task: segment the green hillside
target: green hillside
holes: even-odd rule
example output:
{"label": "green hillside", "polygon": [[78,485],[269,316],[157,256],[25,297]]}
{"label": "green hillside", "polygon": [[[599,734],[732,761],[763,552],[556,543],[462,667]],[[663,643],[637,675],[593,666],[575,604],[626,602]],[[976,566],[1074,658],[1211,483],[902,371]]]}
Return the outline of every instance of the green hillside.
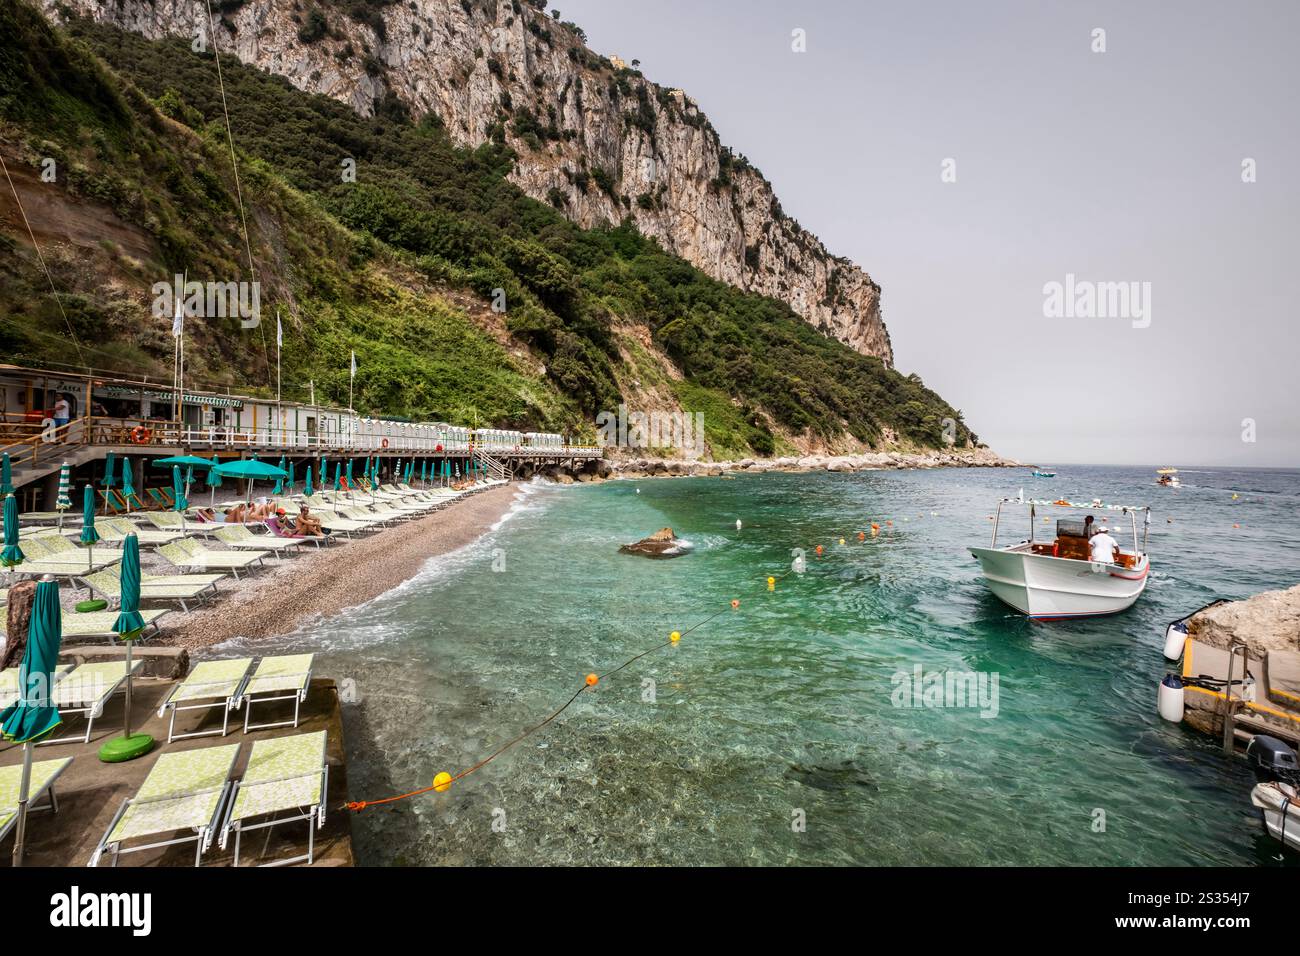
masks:
{"label": "green hillside", "polygon": [[[226,93],[264,302],[286,317],[285,382],[316,384],[317,395],[346,401],[348,351],[358,354],[358,408],[418,416],[454,417],[519,427],[573,428],[616,406],[630,374],[619,353],[631,325],[649,326],[655,348],[683,373],[674,390],[685,409],[706,411],[707,434],[717,448],[766,454],[788,447],[781,434],[878,441],[887,427],[909,445],[938,446],[942,419],[961,415],[920,383],[821,335],[779,301],[744,293],[710,278],[625,224],[592,230],[579,229],[551,206],[531,200],[506,180],[515,156],[498,142],[471,151],[454,146],[434,116],[414,120],[394,101],[367,120],[336,101],[299,92],[283,80],[222,57]],[[56,276],[70,321],[98,350],[92,363],[105,368],[167,365],[171,342],[165,328],[142,329],[139,308],[120,291],[125,281],[143,287],[185,269],[191,278],[248,279],[214,60],[179,41],[156,42],[84,21],[69,27],[70,43],[23,3],[0,0],[0,140],[33,166],[44,156],[61,157],[59,185],[75,198],[102,203],[155,238],[159,262],[139,262],[106,248],[95,272],[63,261]],[[68,353],[56,338],[66,327],[35,264],[12,237],[0,239],[0,348],[32,362]],[[195,348],[202,375],[244,386],[267,386],[275,323],[252,332],[213,322]],[[497,317],[487,305],[503,289],[506,312]],[[355,160],[356,181],[344,181],[344,160]],[[958,444],[974,437],[959,423]],[[119,279],[87,283],[86,275]]]}

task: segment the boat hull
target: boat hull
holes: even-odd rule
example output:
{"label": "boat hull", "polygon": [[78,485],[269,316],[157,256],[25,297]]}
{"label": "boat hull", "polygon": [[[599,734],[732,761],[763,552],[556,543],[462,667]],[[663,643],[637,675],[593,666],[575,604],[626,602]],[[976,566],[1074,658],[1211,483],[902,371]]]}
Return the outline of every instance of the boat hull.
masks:
{"label": "boat hull", "polygon": [[1131,606],[1144,591],[1149,574],[1149,559],[1144,556],[1133,568],[1041,555],[1007,549],[971,548],[971,554],[979,561],[989,589],[1001,600],[1018,611],[1034,619],[1047,620],[1106,615],[1121,612]]}
{"label": "boat hull", "polygon": [[1253,788],[1251,794],[1251,803],[1261,811],[1266,832],[1272,837],[1295,850],[1300,850],[1300,807],[1296,806],[1276,783],[1260,783]]}

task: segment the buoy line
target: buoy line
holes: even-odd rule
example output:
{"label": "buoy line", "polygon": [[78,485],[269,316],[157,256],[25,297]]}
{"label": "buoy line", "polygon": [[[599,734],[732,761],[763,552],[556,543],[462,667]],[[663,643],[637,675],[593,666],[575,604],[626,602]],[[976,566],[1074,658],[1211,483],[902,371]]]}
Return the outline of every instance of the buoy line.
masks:
{"label": "buoy line", "polygon": [[[454,775],[444,771],[436,775],[431,785],[380,799],[345,802],[343,808],[356,813],[371,807],[388,805],[433,792],[445,792],[456,782],[475,772],[551,723],[573,704],[583,693],[598,685],[600,681],[621,671],[637,661],[665,647],[677,645],[683,637],[714,620],[728,611],[738,611],[742,602],[733,598],[726,607],[707,616],[681,631],[673,631],[667,640],[648,648],[602,674],[589,673],[584,682],[570,698],[543,720],[525,730],[476,763]],[[766,590],[773,591],[777,583],[796,571],[792,566],[782,574],[766,577]],[[817,546],[818,557],[822,555],[822,546]]]}

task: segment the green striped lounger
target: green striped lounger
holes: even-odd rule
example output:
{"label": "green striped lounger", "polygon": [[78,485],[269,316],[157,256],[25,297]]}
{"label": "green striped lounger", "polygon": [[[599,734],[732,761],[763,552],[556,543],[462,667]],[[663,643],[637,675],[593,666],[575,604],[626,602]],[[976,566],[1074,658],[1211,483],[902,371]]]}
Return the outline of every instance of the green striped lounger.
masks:
{"label": "green striped lounger", "polygon": [[[245,716],[245,731],[292,725],[295,729],[299,723],[300,704],[306,699],[312,676],[314,654],[271,657],[262,659],[251,677],[244,686],[237,707],[246,705]],[[267,702],[281,700],[294,700],[294,716],[292,721],[282,721],[257,725],[251,724],[251,712],[254,702]]]}
{"label": "green striped lounger", "polygon": [[[73,758],[33,762],[30,769],[28,811],[50,809],[57,814],[58,808],[54,785],[58,778],[71,763]],[[4,838],[16,824],[18,816],[18,805],[20,793],[22,765],[0,767],[0,841]],[[49,802],[43,806],[37,806],[40,797],[48,792]]]}
{"label": "green striped lounger", "polygon": [[[238,659],[206,661],[200,663],[172,691],[164,700],[157,714],[161,718],[171,711],[167,743],[177,739],[214,735],[226,736],[228,729],[229,712],[238,708],[248,671],[252,663],[251,657]],[[182,734],[175,733],[176,712],[190,710],[208,710],[216,707],[222,708],[222,726],[220,730],[198,731]]]}
{"label": "green striped lounger", "polygon": [[279,866],[302,862],[313,863],[315,830],[323,826],[328,785],[328,767],[326,763],[326,731],[262,740],[254,743],[245,773],[237,782],[221,832],[220,847],[226,848],[230,832],[235,833],[234,865],[239,866],[241,836],[243,831],[261,829],[301,820],[308,822],[308,844],[306,854],[265,864],[269,866]]}
{"label": "green striped lounger", "polygon": [[[229,778],[239,751],[239,743],[194,750],[162,754],[135,796],[124,801],[100,841],[90,861],[90,866],[97,866],[105,852],[110,853],[115,867],[120,855],[191,842],[196,844],[195,867],[200,865],[202,855],[217,834],[232,784]],[[191,830],[195,834],[140,845],[124,846],[128,842]]]}

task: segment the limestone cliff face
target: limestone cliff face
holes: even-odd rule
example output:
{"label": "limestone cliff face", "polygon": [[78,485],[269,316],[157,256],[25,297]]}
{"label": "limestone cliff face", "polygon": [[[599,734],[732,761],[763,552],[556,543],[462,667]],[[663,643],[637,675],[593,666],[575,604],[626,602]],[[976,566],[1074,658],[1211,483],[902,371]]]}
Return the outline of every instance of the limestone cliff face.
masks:
{"label": "limestone cliff face", "polygon": [[[782,299],[819,330],[892,366],[892,349],[879,310],[880,289],[860,267],[834,255],[782,211],[769,183],[752,166],[722,145],[709,122],[685,92],[658,87],[621,62],[590,52],[576,27],[555,21],[524,0],[412,0],[362,3],[357,0],[226,0],[214,3],[217,46],[306,90],[338,99],[369,115],[386,96],[395,95],[414,115],[437,114],[457,142],[471,147],[501,136],[520,153],[512,179],[533,198],[551,202],[584,227],[631,217],[641,231],[714,277],[735,286]],[[196,0],[41,0],[48,15],[57,19],[61,8],[153,38],[181,35],[210,43],[205,4]]]}

